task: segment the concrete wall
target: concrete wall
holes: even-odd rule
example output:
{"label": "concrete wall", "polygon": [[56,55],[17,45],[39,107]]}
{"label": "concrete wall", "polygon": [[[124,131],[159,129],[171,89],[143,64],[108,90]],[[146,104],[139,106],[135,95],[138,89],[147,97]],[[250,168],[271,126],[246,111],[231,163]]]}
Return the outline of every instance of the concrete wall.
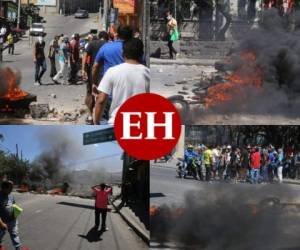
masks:
{"label": "concrete wall", "polygon": [[173,156],[176,160],[178,158],[182,158],[184,157],[185,141],[185,127],[186,126],[182,125],[181,134],[178,142],[176,146],[175,151],[173,155]]}

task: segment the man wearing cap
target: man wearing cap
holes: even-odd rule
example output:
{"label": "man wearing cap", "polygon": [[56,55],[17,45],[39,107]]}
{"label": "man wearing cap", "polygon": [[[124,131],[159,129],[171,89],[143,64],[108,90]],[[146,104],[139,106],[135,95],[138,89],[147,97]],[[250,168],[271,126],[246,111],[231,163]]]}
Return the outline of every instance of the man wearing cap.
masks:
{"label": "man wearing cap", "polygon": [[112,195],[112,187],[107,186],[105,183],[102,183],[102,184],[94,186],[92,188],[96,195],[95,204],[95,229],[99,229],[98,228],[100,224],[100,213],[101,215],[101,231],[107,231],[108,229],[106,226],[106,219],[108,208],[108,198],[111,193]]}
{"label": "man wearing cap", "polygon": [[18,222],[14,215],[14,211],[13,206],[15,202],[13,195],[11,194],[13,187],[13,182],[9,181],[3,181],[1,185],[0,198],[0,250],[3,250],[2,241],[7,230],[9,234],[15,249],[17,250],[21,250],[21,244],[18,231]]}

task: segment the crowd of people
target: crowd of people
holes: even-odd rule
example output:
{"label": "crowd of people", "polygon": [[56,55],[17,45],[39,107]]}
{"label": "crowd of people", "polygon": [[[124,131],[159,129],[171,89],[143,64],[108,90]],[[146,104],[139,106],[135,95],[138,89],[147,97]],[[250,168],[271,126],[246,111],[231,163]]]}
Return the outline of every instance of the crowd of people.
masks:
{"label": "crowd of people", "polygon": [[[89,34],[87,41],[80,38],[78,33],[72,35],[71,39],[62,34],[54,38],[49,45],[48,56],[51,65],[50,76],[55,84],[69,85],[70,84],[76,84],[80,81],[85,81],[87,85],[86,97],[85,102],[89,111],[89,115],[85,121],[89,124],[98,124],[104,120],[109,124],[113,124],[115,116],[119,107],[128,99],[137,94],[150,92],[150,70],[146,67],[143,42],[139,37],[139,30],[134,31],[130,26],[120,26],[115,34],[110,34],[104,31],[102,31],[97,34]],[[43,76],[47,69],[45,51],[45,42],[42,36],[38,38],[34,45],[33,59],[35,64],[35,85],[41,85]],[[56,69],[56,60],[59,64],[59,70]],[[81,68],[81,74],[78,73]]]}
{"label": "crowd of people", "polygon": [[237,147],[229,145],[218,146],[200,145],[194,148],[194,145],[189,145],[185,151],[184,158],[184,167],[181,169],[183,178],[194,168],[197,174],[196,177],[202,180],[210,181],[215,180],[224,180],[231,181],[235,183],[240,182],[249,182],[254,184],[259,183],[271,183],[275,182],[282,183],[283,178],[287,178],[300,179],[300,150],[296,151],[291,149],[275,148],[272,144],[265,147],[254,145],[256,146],[246,145],[243,147]]}

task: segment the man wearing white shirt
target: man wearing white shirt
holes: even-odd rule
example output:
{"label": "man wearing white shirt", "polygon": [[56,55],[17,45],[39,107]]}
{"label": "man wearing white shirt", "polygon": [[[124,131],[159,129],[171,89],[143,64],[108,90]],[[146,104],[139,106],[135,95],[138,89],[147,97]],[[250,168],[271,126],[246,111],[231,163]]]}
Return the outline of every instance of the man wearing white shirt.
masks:
{"label": "man wearing white shirt", "polygon": [[102,79],[97,90],[94,89],[96,93],[96,102],[95,109],[94,124],[99,124],[107,101],[110,95],[112,95],[112,100],[109,112],[109,117],[108,124],[114,124],[114,120],[117,112],[120,107],[126,100],[135,95],[150,92],[150,69],[139,63],[140,58],[143,56],[143,44],[141,40],[136,38],[134,38],[124,43],[123,54],[125,62],[107,70]]}

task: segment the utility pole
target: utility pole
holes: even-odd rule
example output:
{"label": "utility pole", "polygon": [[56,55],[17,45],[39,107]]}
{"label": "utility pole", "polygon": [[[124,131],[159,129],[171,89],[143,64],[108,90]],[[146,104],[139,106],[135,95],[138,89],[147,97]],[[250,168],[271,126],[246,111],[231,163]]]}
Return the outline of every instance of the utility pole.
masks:
{"label": "utility pole", "polygon": [[18,0],[18,10],[17,25],[18,30],[20,27],[20,21],[21,7],[21,0]]}
{"label": "utility pole", "polygon": [[103,11],[102,24],[103,30],[107,31],[108,27],[107,25],[108,15],[108,0],[103,0]]}
{"label": "utility pole", "polygon": [[177,21],[177,0],[174,0],[174,17]]}
{"label": "utility pole", "polygon": [[19,155],[18,144],[16,144],[16,159],[19,159]]}

